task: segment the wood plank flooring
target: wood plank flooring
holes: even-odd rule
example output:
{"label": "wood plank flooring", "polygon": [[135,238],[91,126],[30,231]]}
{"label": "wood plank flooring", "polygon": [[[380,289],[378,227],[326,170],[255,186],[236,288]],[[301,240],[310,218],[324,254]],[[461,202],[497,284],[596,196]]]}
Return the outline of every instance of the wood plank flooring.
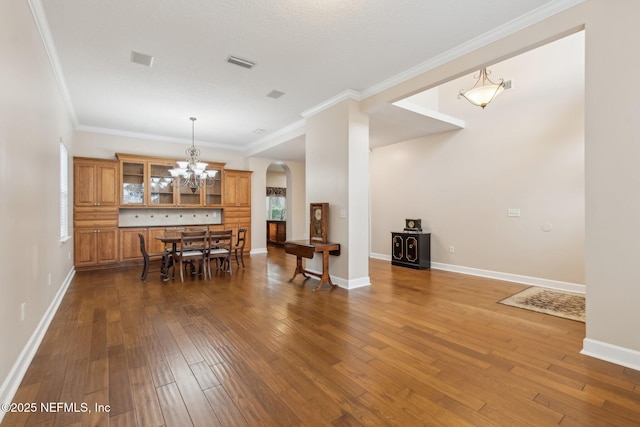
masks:
{"label": "wood plank flooring", "polygon": [[[501,305],[496,302],[527,286],[434,270],[418,271],[392,266],[387,261],[371,260],[371,286],[349,291],[327,287],[313,294],[314,280],[287,282],[295,267],[295,257],[271,247],[268,254],[246,257],[246,269],[235,269],[232,277],[219,273],[210,280],[189,277],[185,282],[162,282],[153,272],[145,285],[139,281],[140,268],[77,273],[14,399],[14,403],[37,403],[38,411],[6,414],[1,426],[442,426],[640,426],[640,372],[580,355],[585,326],[581,323]],[[44,412],[39,406],[47,402],[63,402],[68,406]]]}

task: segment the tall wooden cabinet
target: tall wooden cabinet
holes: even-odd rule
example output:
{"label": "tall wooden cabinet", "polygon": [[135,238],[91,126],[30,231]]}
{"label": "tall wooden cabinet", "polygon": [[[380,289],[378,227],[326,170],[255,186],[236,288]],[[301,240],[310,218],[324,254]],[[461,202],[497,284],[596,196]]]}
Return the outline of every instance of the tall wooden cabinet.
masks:
{"label": "tall wooden cabinet", "polygon": [[224,228],[233,230],[233,241],[237,241],[237,233],[240,228],[246,228],[247,230],[245,245],[245,251],[248,252],[251,248],[251,179],[252,171],[237,170],[225,169],[223,174],[224,184]]}
{"label": "tall wooden cabinet", "polygon": [[224,203],[225,207],[251,207],[251,171],[224,169]]}
{"label": "tall wooden cabinet", "polygon": [[118,206],[118,188],[115,186],[118,181],[118,166],[117,162],[106,160],[100,160],[76,157],[74,160],[74,202],[75,206]]}
{"label": "tall wooden cabinet", "polygon": [[112,227],[110,228],[86,229],[80,228],[75,230],[74,235],[74,263],[76,267],[93,267],[105,265],[114,264],[118,262],[118,227]]}
{"label": "tall wooden cabinet", "polygon": [[119,170],[118,162],[111,160],[105,160],[74,157],[74,265],[78,268],[93,268],[118,263],[118,194]]}

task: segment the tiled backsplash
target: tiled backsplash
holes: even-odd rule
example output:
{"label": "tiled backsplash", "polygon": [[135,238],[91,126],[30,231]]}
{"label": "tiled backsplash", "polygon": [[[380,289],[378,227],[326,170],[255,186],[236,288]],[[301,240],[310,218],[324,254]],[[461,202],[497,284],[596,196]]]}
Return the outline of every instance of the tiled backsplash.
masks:
{"label": "tiled backsplash", "polygon": [[119,214],[119,227],[142,227],[165,226],[196,225],[217,224],[222,224],[222,209],[120,209]]}

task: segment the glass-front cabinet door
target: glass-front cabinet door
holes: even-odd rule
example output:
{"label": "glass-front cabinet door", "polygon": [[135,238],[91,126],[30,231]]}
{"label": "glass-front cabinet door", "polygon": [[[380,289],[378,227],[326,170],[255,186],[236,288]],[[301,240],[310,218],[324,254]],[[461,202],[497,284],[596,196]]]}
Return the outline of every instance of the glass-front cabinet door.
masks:
{"label": "glass-front cabinet door", "polygon": [[176,199],[174,191],[173,179],[169,171],[174,167],[173,163],[165,163],[167,164],[151,163],[149,165],[149,185],[150,191],[149,206],[172,206],[176,205]]}
{"label": "glass-front cabinet door", "polygon": [[122,205],[141,206],[145,205],[145,162],[121,161],[122,177]]}
{"label": "glass-front cabinet door", "polygon": [[211,176],[211,172],[208,172],[208,176],[206,181],[205,196],[205,200],[204,202],[205,206],[218,206],[222,205],[222,173],[221,169],[212,168],[208,168],[208,171],[215,172],[215,175]]}
{"label": "glass-front cabinet door", "polygon": [[180,185],[178,190],[179,192],[179,205],[184,206],[201,206],[201,189],[196,187],[194,188]]}

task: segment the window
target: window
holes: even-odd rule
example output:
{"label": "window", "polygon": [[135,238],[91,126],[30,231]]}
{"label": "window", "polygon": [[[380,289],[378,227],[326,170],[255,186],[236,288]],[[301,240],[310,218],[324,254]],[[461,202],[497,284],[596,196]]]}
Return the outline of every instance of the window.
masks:
{"label": "window", "polygon": [[62,142],[60,142],[60,237],[61,241],[65,241],[69,239],[69,193],[68,178],[69,180],[68,171],[68,151]]}
{"label": "window", "polygon": [[267,197],[266,201],[267,203],[266,207],[267,211],[267,220],[286,220],[286,188],[276,187],[267,187]]}

